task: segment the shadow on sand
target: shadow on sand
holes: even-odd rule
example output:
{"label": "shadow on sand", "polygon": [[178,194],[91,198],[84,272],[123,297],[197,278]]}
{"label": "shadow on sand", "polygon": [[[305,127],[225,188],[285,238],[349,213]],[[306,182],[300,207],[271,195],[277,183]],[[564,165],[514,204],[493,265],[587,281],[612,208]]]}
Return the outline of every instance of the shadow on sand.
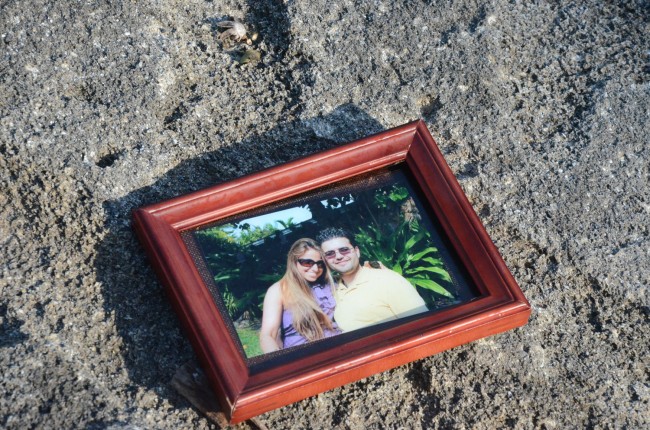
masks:
{"label": "shadow on sand", "polygon": [[116,327],[123,341],[122,353],[130,377],[133,382],[131,389],[135,392],[138,388],[151,389],[174,404],[186,405],[168,384],[180,365],[194,357],[191,347],[181,331],[180,325],[150,265],[131,228],[131,211],[139,207],[201,189],[348,142],[383,130],[382,125],[354,105],[343,105],[326,116],[303,121],[280,124],[269,132],[180,163],[161,177],[153,184],[135,191],[122,198],[104,203],[107,235],[98,246],[95,267],[102,286],[105,311],[114,315]]}

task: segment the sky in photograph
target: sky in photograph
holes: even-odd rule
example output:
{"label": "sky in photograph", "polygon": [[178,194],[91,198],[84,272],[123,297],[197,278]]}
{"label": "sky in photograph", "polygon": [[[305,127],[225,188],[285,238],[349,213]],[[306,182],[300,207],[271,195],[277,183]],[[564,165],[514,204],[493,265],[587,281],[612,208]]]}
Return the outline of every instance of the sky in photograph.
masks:
{"label": "sky in photograph", "polygon": [[281,225],[276,221],[281,221],[285,222],[291,218],[293,223],[297,224],[313,218],[311,212],[305,207],[296,207],[258,216],[242,220],[239,224],[249,223],[253,227],[262,227],[269,223],[276,227],[281,228]]}

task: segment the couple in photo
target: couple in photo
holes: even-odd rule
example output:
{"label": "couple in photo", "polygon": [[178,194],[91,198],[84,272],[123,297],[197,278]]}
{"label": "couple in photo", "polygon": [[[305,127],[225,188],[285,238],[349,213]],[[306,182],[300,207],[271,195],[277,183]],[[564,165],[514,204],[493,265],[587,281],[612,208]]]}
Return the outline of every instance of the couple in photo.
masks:
{"label": "couple in photo", "polygon": [[[360,265],[360,252],[352,236],[341,229],[327,228],[317,235],[318,242],[308,238],[298,239],[289,250],[285,275],[268,289],[264,300],[262,323],[260,334],[260,345],[263,352],[267,353],[313,341],[345,332],[427,311],[425,303],[411,284],[396,272],[385,268],[376,269]],[[337,281],[333,278],[332,271],[338,273]]]}

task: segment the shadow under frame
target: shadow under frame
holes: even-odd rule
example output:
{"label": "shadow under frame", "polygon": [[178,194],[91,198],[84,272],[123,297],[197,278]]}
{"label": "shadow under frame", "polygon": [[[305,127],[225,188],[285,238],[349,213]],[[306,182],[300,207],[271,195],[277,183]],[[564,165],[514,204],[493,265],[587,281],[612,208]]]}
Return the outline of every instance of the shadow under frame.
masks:
{"label": "shadow under frame", "polygon": [[[470,204],[423,121],[419,120],[328,150],[199,191],[138,209],[133,212],[133,226],[166,290],[226,416],[234,423],[365,377],[469,342],[526,324],[530,315],[530,306]],[[417,182],[426,203],[437,218],[449,241],[479,293],[479,297],[451,308],[425,314],[351,340],[330,349],[322,349],[291,361],[255,370],[249,366],[228,326],[227,317],[215,304],[181,236],[182,232],[335,183],[396,165],[406,169]]]}

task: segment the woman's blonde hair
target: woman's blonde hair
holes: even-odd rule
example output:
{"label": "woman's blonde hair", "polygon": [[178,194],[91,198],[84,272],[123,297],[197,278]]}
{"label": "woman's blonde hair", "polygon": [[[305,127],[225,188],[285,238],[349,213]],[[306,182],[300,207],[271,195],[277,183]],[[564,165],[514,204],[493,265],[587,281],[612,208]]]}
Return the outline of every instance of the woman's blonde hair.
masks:
{"label": "woman's blonde hair", "polygon": [[[323,328],[333,329],[330,319],[322,310],[313,295],[309,284],[301,274],[297,266],[298,259],[307,251],[311,249],[317,251],[325,263],[321,249],[313,239],[303,238],[296,241],[289,250],[287,258],[287,268],[284,276],[280,281],[284,306],[292,311],[292,324],[295,330],[309,341],[324,338]],[[323,284],[328,288],[335,284],[326,263],[323,272],[316,282]]]}

